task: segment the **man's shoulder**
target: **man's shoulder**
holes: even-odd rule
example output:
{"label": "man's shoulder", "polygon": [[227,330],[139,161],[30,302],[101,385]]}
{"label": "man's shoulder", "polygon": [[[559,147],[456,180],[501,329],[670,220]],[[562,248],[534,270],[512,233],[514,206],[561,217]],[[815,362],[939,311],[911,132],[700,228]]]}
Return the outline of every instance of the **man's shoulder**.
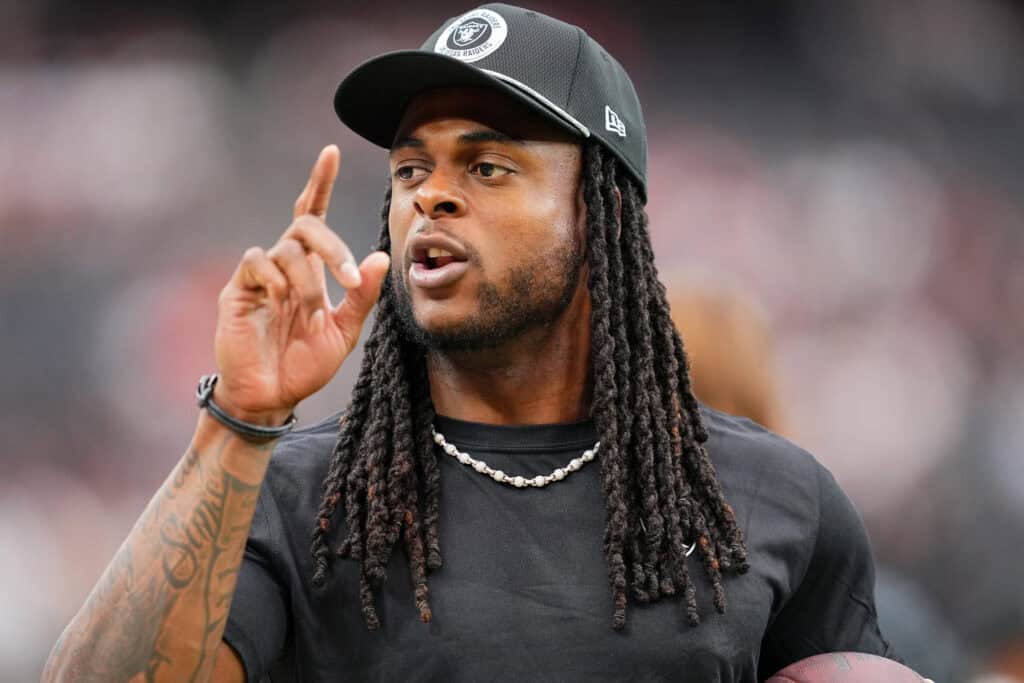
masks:
{"label": "man's shoulder", "polygon": [[759,497],[766,495],[787,497],[793,504],[817,507],[822,479],[827,471],[810,452],[750,419],[731,415],[702,405],[702,416],[710,438],[705,445],[711,460],[726,490]]}
{"label": "man's shoulder", "polygon": [[701,414],[709,435],[707,448],[715,465],[742,466],[749,465],[751,459],[770,461],[773,466],[806,474],[820,466],[815,458],[807,451],[786,438],[750,419],[728,414],[701,404]]}

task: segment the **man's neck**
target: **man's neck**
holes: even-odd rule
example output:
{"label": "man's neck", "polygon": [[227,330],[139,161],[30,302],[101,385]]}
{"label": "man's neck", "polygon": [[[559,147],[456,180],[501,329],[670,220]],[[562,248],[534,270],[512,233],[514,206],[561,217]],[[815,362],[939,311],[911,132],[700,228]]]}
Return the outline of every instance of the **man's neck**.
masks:
{"label": "man's neck", "polygon": [[581,289],[562,316],[548,328],[530,330],[497,348],[473,351],[431,351],[427,357],[431,396],[437,413],[462,420],[493,424],[542,424],[577,421],[588,418],[591,402],[589,297]]}

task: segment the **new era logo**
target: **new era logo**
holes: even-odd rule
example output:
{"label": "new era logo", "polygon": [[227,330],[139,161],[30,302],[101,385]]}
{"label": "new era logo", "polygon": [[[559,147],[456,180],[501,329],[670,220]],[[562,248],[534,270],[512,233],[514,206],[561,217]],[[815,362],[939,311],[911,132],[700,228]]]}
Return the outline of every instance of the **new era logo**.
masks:
{"label": "new era logo", "polygon": [[613,132],[624,138],[626,137],[626,130],[625,125],[619,117],[610,107],[606,105],[605,110],[605,124],[606,130]]}

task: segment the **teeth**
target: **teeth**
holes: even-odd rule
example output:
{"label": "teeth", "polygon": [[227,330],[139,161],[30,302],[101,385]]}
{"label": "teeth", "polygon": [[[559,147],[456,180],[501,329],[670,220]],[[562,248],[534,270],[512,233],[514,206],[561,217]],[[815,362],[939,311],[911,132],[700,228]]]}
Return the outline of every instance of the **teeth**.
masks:
{"label": "teeth", "polygon": [[453,255],[448,251],[443,249],[437,248],[429,248],[427,251],[428,258],[435,258],[447,256],[449,257]]}

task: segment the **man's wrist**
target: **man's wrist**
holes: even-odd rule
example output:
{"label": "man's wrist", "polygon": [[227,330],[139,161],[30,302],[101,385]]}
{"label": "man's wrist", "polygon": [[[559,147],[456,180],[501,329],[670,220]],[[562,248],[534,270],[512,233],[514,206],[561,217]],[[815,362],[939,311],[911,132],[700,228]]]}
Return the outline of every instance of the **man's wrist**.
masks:
{"label": "man's wrist", "polygon": [[294,412],[288,409],[283,409],[264,411],[251,411],[240,408],[231,398],[228,392],[216,389],[210,397],[222,411],[234,419],[251,424],[267,427],[278,427],[284,425]]}
{"label": "man's wrist", "polygon": [[[216,401],[213,400],[213,393],[218,380],[218,375],[214,374],[201,377],[196,392],[197,403],[201,409],[205,408],[211,416],[240,436],[255,443],[264,443],[279,438],[291,430],[298,421],[293,413],[289,412],[287,417],[281,417],[278,410],[262,411],[240,411],[237,405],[230,403],[230,398],[220,398]],[[240,419],[237,414],[247,414],[248,419]],[[227,407],[221,405],[219,401],[224,401]],[[237,413],[231,414],[232,409]]]}

